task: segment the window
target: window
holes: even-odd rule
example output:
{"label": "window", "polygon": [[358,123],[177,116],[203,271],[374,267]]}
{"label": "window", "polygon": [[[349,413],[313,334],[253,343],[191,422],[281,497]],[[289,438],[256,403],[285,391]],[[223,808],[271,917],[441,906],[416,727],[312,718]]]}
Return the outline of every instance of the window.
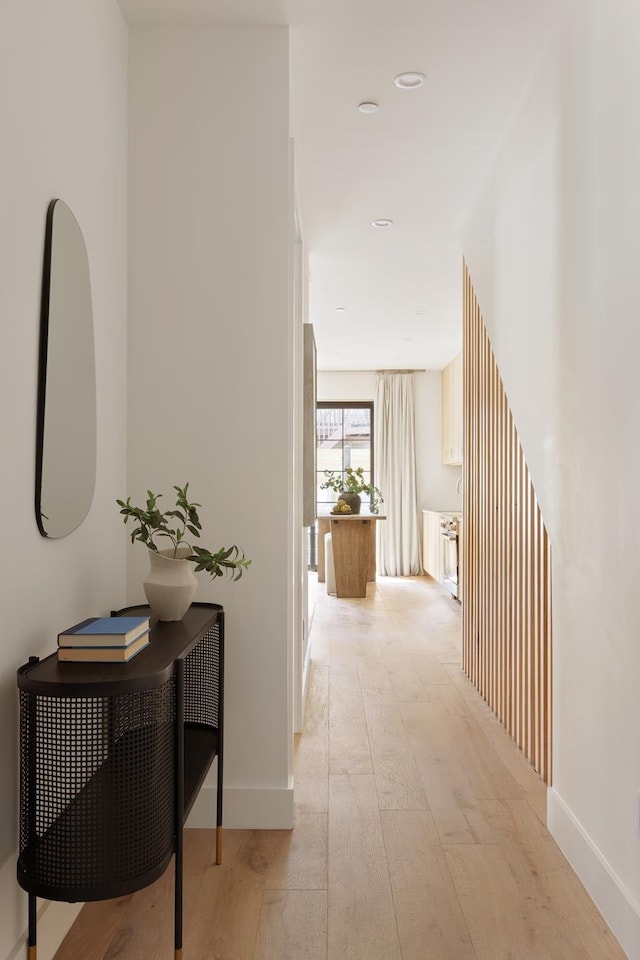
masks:
{"label": "window", "polygon": [[[322,402],[317,404],[317,497],[319,512],[328,512],[338,496],[330,490],[321,489],[325,469],[344,473],[347,467],[364,469],[364,483],[373,482],[373,402]],[[368,496],[363,494],[363,507],[368,505]]]}
{"label": "window", "polygon": [[[365,484],[373,481],[373,402],[355,402],[321,402],[317,403],[316,426],[317,455],[316,460],[316,486],[318,513],[327,515],[337,499],[337,494],[330,490],[321,488],[325,469],[344,473],[347,467],[363,467]],[[309,548],[309,565],[311,569],[316,569],[315,528],[312,527]],[[367,510],[369,503],[368,495],[362,494],[362,505]]]}

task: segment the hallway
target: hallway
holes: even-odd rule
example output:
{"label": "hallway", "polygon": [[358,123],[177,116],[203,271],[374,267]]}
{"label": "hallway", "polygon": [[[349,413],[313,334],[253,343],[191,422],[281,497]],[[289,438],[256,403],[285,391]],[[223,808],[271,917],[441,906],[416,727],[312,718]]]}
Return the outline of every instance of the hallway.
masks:
{"label": "hallway", "polygon": [[[460,608],[429,578],[383,579],[370,586],[365,600],[336,600],[318,586],[312,632],[312,668],[305,731],[296,744],[296,830],[290,832],[226,831],[222,867],[214,867],[215,832],[186,831],[184,960],[624,960],[624,954],[544,827],[546,790],[459,668]],[[159,882],[131,897],[86,906],[58,952],[56,960],[139,960],[172,955],[172,871]]]}

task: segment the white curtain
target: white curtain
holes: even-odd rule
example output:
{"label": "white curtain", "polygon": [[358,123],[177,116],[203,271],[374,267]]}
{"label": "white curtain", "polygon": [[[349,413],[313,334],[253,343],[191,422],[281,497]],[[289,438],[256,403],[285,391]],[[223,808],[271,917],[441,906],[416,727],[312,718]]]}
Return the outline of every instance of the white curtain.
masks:
{"label": "white curtain", "polygon": [[381,373],[378,379],[375,413],[375,483],[381,490],[384,500],[381,510],[388,519],[377,523],[378,551],[378,570],[384,576],[411,576],[421,573],[420,538],[417,503],[413,383],[412,373]]}

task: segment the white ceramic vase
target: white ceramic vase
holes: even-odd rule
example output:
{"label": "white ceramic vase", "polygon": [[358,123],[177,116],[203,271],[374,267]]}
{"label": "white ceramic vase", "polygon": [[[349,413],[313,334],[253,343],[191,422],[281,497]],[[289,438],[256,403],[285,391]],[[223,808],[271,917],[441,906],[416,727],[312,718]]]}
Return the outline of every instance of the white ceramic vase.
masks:
{"label": "white ceramic vase", "polygon": [[176,621],[181,619],[190,606],[197,588],[197,580],[192,562],[183,559],[192,552],[186,544],[179,547],[175,559],[173,548],[158,551],[148,550],[150,565],[148,577],[143,584],[146,597],[153,616],[162,621]]}

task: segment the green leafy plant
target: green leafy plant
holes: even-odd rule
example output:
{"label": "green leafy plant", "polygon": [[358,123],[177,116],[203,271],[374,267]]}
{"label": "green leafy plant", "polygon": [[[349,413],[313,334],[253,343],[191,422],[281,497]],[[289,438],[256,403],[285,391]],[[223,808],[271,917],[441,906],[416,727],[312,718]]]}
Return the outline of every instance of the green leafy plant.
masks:
{"label": "green leafy plant", "polygon": [[325,479],[320,485],[320,489],[330,489],[337,493],[344,492],[359,494],[364,493],[370,496],[370,509],[372,513],[378,513],[379,503],[383,501],[383,497],[379,489],[374,484],[364,482],[364,471],[362,467],[355,468],[347,467],[345,472],[324,470]]}
{"label": "green leafy plant", "polygon": [[189,482],[184,487],[174,486],[176,497],[175,508],[163,511],[157,506],[161,495],[148,490],[145,507],[134,506],[129,498],[116,501],[126,525],[130,519],[135,523],[130,535],[132,543],[139,541],[152,550],[158,551],[157,539],[164,538],[169,540],[173,546],[173,559],[177,558],[178,549],[182,544],[192,552],[184,558],[196,564],[196,571],[206,571],[213,578],[229,575],[235,582],[251,564],[251,560],[246,558],[242,549],[236,545],[220,548],[214,552],[202,547],[192,547],[186,538],[188,534],[196,538],[200,538],[202,528],[197,508],[202,505],[188,500]]}

